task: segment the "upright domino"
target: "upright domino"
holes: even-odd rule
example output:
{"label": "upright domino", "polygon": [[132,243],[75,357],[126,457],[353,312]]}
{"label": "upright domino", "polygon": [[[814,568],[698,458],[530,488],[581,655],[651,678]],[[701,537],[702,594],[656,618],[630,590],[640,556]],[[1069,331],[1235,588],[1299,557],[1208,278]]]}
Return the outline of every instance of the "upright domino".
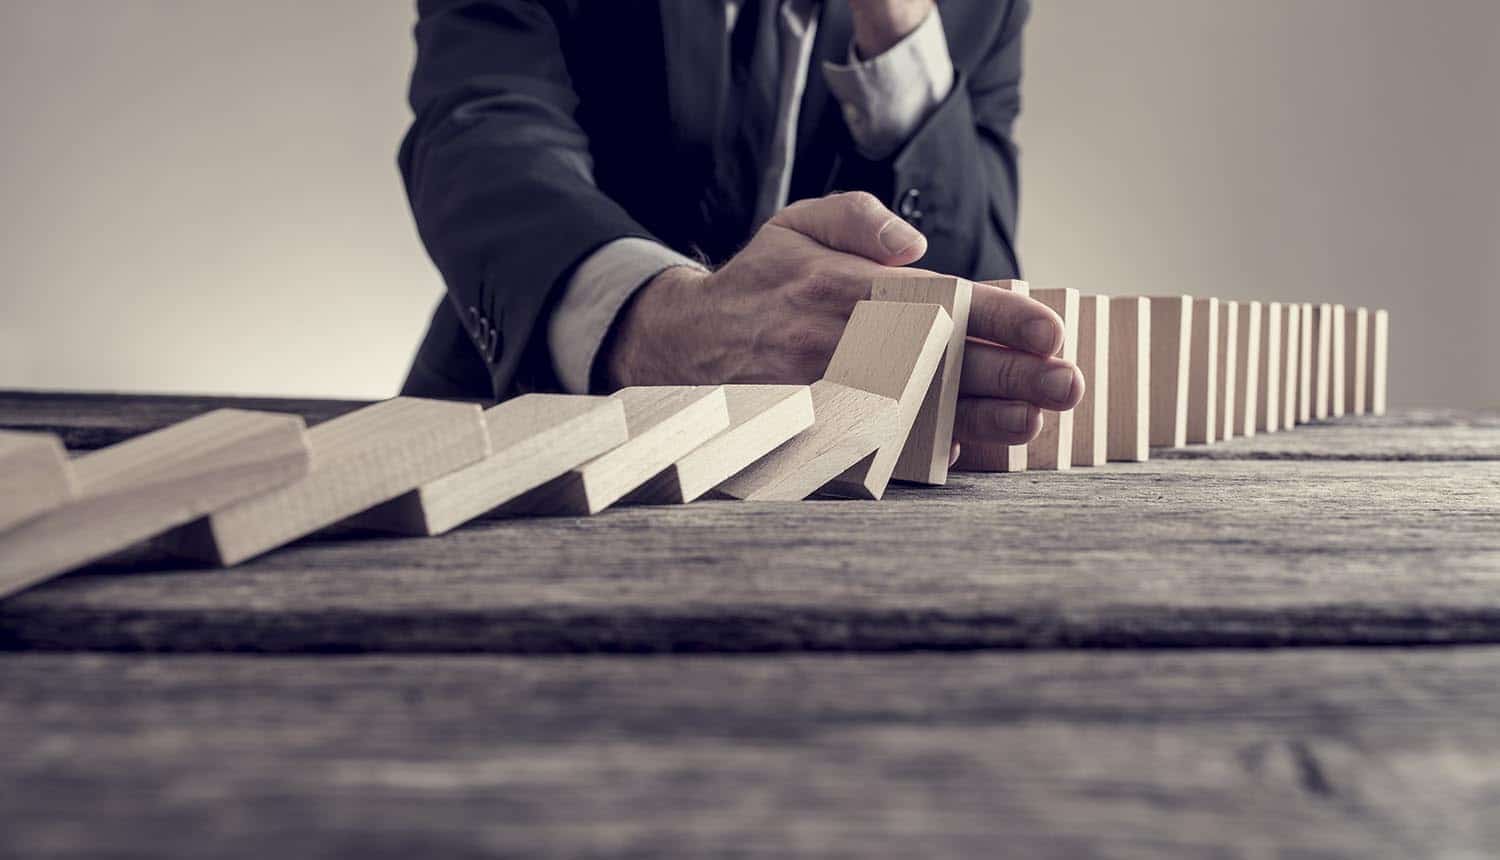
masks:
{"label": "upright domino", "polygon": [[1313,419],[1314,383],[1314,329],[1315,321],[1312,303],[1301,303],[1299,311],[1298,342],[1298,389],[1297,423],[1304,424],[1309,423]]}
{"label": "upright domino", "polygon": [[1151,387],[1152,379],[1152,321],[1151,300],[1141,297],[1118,297],[1110,299],[1108,442],[1108,460],[1145,462],[1149,457],[1152,403]]}
{"label": "upright domino", "polygon": [[1240,372],[1239,387],[1236,404],[1237,433],[1245,437],[1254,436],[1259,425],[1259,400],[1261,348],[1264,303],[1257,301],[1241,302],[1236,362]]}
{"label": "upright domino", "polygon": [[822,489],[831,494],[868,499],[881,499],[940,362],[948,349],[953,323],[946,311],[937,303],[857,302],[824,376],[826,380],[890,398],[898,403],[897,432],[866,462],[861,460]]}
{"label": "upright domino", "polygon": [[1313,394],[1312,415],[1315,420],[1327,419],[1331,412],[1331,383],[1333,322],[1333,307],[1330,303],[1313,304],[1313,323],[1311,328],[1312,348],[1312,390]]}
{"label": "upright domino", "polygon": [[309,472],[310,454],[301,417],[228,409],[214,411],[72,460],[76,497],[61,506],[27,520],[0,535],[0,598],[122,550],[189,522],[213,510],[296,481]]}
{"label": "upright domino", "polygon": [[1256,430],[1263,432],[1275,432],[1280,429],[1280,387],[1282,379],[1281,362],[1282,355],[1281,338],[1284,330],[1282,319],[1282,304],[1275,301],[1263,303],[1264,315],[1262,320],[1256,401],[1257,417]]}
{"label": "upright domino", "polygon": [[686,504],[704,495],[813,425],[815,420],[813,402],[808,385],[725,385],[724,389],[729,417],[729,427],[682,457],[627,497],[628,502],[647,504]]}
{"label": "upright domino", "polygon": [[871,300],[939,304],[950,315],[953,325],[948,346],[925,396],[893,471],[893,478],[921,484],[940,485],[946,483],[953,437],[953,425],[961,378],[973,284],[961,278],[942,276],[876,278],[872,286]]}
{"label": "upright domino", "polygon": [[1219,424],[1218,438],[1227,440],[1236,436],[1236,400],[1239,383],[1239,376],[1237,360],[1240,307],[1239,301],[1230,300],[1220,303],[1218,374],[1216,392]]}
{"label": "upright domino", "polygon": [[1188,388],[1191,354],[1193,297],[1187,296],[1151,296],[1150,300],[1151,318],[1151,403],[1150,444],[1154,447],[1180,448],[1187,444]]}
{"label": "upright domino", "polygon": [[41,433],[0,431],[0,532],[32,517],[59,506],[74,495],[72,471],[63,445],[55,435]]}
{"label": "upright domino", "polygon": [[1387,382],[1389,339],[1389,312],[1381,309],[1369,314],[1368,321],[1369,328],[1367,356],[1368,360],[1367,378],[1368,392],[1368,408],[1371,413],[1378,416],[1387,414]]}
{"label": "upright domino", "polygon": [[351,525],[391,533],[420,536],[440,535],[484,514],[624,443],[628,437],[624,404],[615,398],[529,393],[485,410],[484,419],[491,442],[491,455],[471,465],[435,479],[357,516]]}
{"label": "upright domino", "polygon": [[893,399],[825,380],[812,383],[811,394],[815,421],[812,427],[794,437],[720,485],[717,493],[734,498],[752,501],[796,501],[808,497],[854,465],[869,459],[898,432],[898,403]]}
{"label": "upright domino", "polygon": [[501,506],[500,511],[507,514],[592,515],[608,508],[726,429],[731,425],[724,386],[627,387],[612,395],[623,405],[629,438],[621,444]]}
{"label": "upright domino", "polygon": [[1281,338],[1282,360],[1280,424],[1283,429],[1291,429],[1295,426],[1298,406],[1298,384],[1300,376],[1299,357],[1301,323],[1300,318],[1301,305],[1294,303],[1284,303],[1282,307],[1282,323]]}
{"label": "upright domino", "polygon": [[1108,461],[1109,410],[1110,297],[1101,295],[1082,295],[1079,302],[1077,363],[1085,378],[1085,392],[1074,412],[1072,463],[1078,466],[1101,466]]}
{"label": "upright domino", "polygon": [[[1039,434],[1028,446],[1028,468],[1035,470],[1069,470],[1072,465],[1073,442],[1076,414],[1074,410],[1058,412],[1044,410],[1042,428]],[[1031,297],[1047,306],[1057,313],[1064,323],[1064,339],[1059,355],[1067,361],[1076,363],[1078,354],[1078,337],[1080,298],[1078,290],[1070,288],[1033,289]]]}
{"label": "upright domino", "polygon": [[169,536],[170,547],[184,556],[224,566],[237,564],[354,516],[442,476],[479,461],[491,452],[482,410],[475,404],[400,397],[368,406],[313,427],[306,433],[313,458],[313,469],[299,480],[256,496],[221,506]]}
{"label": "upright domino", "polygon": [[1346,309],[1345,320],[1345,411],[1350,414],[1360,415],[1367,411],[1367,398],[1369,335],[1369,311],[1363,307]]}
{"label": "upright domino", "polygon": [[[997,457],[984,463],[985,470],[1000,472],[1017,472],[1026,471],[1028,467],[1029,445],[1006,446],[1000,449]],[[984,281],[984,285],[996,287],[1029,297],[1032,290],[1026,281],[1013,279]]]}
{"label": "upright domino", "polygon": [[1333,305],[1330,319],[1332,330],[1330,345],[1331,356],[1330,371],[1330,412],[1335,418],[1345,415],[1346,363],[1347,354],[1346,309],[1341,303]]}
{"label": "upright domino", "polygon": [[1210,297],[1194,299],[1191,318],[1192,326],[1189,368],[1186,442],[1193,444],[1210,444],[1220,438],[1218,413],[1219,403],[1218,389],[1221,366],[1219,360],[1221,312],[1222,307],[1219,299]]}

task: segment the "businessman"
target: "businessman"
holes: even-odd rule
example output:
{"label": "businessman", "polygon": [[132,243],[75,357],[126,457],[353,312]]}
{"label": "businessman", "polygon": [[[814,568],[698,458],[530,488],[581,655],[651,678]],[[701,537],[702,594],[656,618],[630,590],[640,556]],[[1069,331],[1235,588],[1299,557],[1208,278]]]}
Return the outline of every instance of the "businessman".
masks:
{"label": "businessman", "polygon": [[[447,286],[403,391],[408,394],[502,399],[524,390],[606,392],[626,385],[812,381],[821,375],[855,302],[868,296],[870,279],[906,265],[983,280],[1020,276],[1014,244],[1017,215],[1016,150],[1010,135],[1020,107],[1021,41],[1029,0],[682,0],[420,0],[410,98],[415,117],[398,158],[419,231]],[[1052,356],[1062,342],[1062,322],[1039,302],[983,286],[974,297],[955,432],[961,468],[990,468],[1006,446],[1027,441],[1040,430],[1040,409],[1069,409],[1082,397],[1083,381],[1075,366]]]}

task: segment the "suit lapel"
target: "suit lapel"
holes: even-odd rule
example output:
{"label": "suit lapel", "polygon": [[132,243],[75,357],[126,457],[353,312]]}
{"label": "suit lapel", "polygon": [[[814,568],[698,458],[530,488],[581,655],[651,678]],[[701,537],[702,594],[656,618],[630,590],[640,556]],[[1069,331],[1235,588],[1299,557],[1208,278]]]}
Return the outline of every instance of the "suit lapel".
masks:
{"label": "suit lapel", "polygon": [[840,63],[845,62],[853,31],[848,4],[843,0],[824,0],[820,16],[798,120],[797,142],[790,196],[792,200],[823,195],[834,189],[829,188],[841,138],[845,133],[837,107],[825,83],[822,66],[825,61]]}
{"label": "suit lapel", "polygon": [[725,3],[721,0],[659,0],[663,37],[669,109],[674,128],[688,156],[700,167],[711,165],[714,145],[722,107],[727,58]]}

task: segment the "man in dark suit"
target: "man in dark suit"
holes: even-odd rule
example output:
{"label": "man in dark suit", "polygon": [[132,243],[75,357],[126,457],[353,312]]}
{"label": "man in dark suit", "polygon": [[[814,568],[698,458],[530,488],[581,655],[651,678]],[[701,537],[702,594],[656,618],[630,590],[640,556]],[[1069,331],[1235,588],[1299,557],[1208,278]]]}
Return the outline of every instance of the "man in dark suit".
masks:
{"label": "man in dark suit", "polygon": [[[525,390],[608,391],[624,385],[811,381],[821,375],[855,301],[867,297],[872,277],[921,260],[924,268],[979,279],[1016,278],[1016,151],[1010,136],[1020,106],[1021,38],[1029,0],[856,0],[420,0],[411,102],[416,117],[400,151],[400,164],[420,233],[447,286],[403,393],[500,399]],[[1070,409],[1082,395],[1082,374],[1053,354],[1062,341],[1061,321],[1039,302],[985,286],[975,295],[955,435],[965,451],[959,465],[984,469],[1005,446],[1026,441],[1040,429],[1040,408]]]}

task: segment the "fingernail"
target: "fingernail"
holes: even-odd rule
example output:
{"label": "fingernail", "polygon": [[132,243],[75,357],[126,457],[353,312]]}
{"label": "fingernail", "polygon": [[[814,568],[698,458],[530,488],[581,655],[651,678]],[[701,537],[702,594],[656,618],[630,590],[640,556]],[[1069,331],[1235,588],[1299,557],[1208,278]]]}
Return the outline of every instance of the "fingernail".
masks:
{"label": "fingernail", "polygon": [[1049,355],[1053,354],[1058,347],[1058,337],[1057,326],[1051,319],[1038,319],[1024,325],[1024,334],[1026,342],[1031,350],[1040,354]]}
{"label": "fingernail", "polygon": [[1023,404],[1012,404],[1003,410],[1000,417],[1000,421],[1004,429],[1009,432],[1018,434],[1026,432],[1031,426],[1031,409]]}
{"label": "fingernail", "polygon": [[899,218],[893,218],[881,231],[878,235],[879,242],[889,255],[898,255],[908,250],[922,240],[922,234],[908,223]]}
{"label": "fingernail", "polygon": [[1041,387],[1044,394],[1049,400],[1056,402],[1067,402],[1070,398],[1072,393],[1076,371],[1070,367],[1059,367],[1043,374]]}

